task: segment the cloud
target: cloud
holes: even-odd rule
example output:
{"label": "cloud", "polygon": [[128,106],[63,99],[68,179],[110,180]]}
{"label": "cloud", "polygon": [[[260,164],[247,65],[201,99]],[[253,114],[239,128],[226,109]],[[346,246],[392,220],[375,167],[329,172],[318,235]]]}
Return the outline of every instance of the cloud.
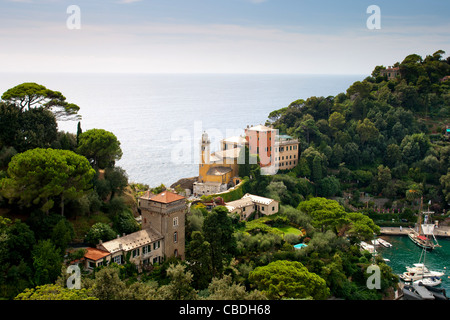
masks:
{"label": "cloud", "polygon": [[[260,27],[231,24],[187,24],[153,23],[131,25],[83,24],[80,30],[68,30],[63,23],[25,21],[15,28],[0,28],[0,37],[4,43],[9,43],[8,50],[0,52],[0,71],[39,72],[75,72],[204,73],[299,73],[326,74],[370,74],[375,65],[391,65],[411,53],[430,54],[439,49],[450,52],[450,35],[441,30],[449,30],[449,25],[419,29],[414,26],[407,28],[383,28],[375,31],[362,27],[357,30],[346,30],[333,34],[318,33],[312,34],[303,32],[297,28],[285,29],[273,26]],[[3,21],[4,26],[8,26],[8,21]]]}

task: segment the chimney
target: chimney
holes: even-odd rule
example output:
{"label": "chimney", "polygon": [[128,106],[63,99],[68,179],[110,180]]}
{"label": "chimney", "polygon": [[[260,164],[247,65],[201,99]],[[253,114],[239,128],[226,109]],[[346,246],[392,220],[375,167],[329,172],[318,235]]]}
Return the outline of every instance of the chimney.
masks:
{"label": "chimney", "polygon": [[101,239],[100,238],[99,243],[101,245],[103,243]]}

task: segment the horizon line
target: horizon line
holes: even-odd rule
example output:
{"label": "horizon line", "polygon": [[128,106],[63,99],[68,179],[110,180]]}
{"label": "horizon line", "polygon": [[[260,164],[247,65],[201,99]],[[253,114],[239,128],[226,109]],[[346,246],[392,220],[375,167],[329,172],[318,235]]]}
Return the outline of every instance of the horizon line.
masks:
{"label": "horizon line", "polygon": [[370,74],[364,73],[297,73],[291,72],[287,73],[279,72],[266,72],[268,73],[260,72],[257,73],[253,72],[134,72],[130,71],[130,72],[117,71],[113,72],[107,71],[100,72],[78,71],[0,71],[0,74],[30,74],[34,75],[39,74],[69,74],[80,75],[85,74],[102,75],[106,74],[109,75],[113,74],[122,75],[299,75],[318,76],[322,75],[327,76],[370,76]]}

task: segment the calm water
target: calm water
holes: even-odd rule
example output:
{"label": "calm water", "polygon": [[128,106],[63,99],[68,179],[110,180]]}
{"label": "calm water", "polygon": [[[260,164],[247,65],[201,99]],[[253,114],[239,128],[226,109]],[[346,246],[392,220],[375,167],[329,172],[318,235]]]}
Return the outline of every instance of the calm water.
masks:
{"label": "calm water", "polygon": [[[119,138],[123,152],[123,157],[117,164],[127,171],[130,181],[145,183],[153,187],[162,183],[169,185],[181,178],[196,176],[198,172],[197,159],[198,141],[203,130],[214,133],[217,139],[212,139],[212,150],[217,149],[219,138],[243,133],[244,128],[248,125],[264,124],[270,112],[289,105],[292,101],[313,96],[334,96],[344,91],[355,81],[364,79],[366,75],[260,75],[158,74],[149,75],[109,74],[0,74],[0,93],[23,82],[36,82],[63,93],[69,102],[79,105],[82,118],[82,130],[100,128],[111,131]],[[77,122],[59,122],[60,130],[76,133]],[[178,161],[181,154],[183,161]],[[180,142],[182,136],[184,143]]]}
{"label": "calm water", "polygon": [[[418,263],[422,253],[422,249],[416,245],[406,236],[381,236],[393,245],[391,248],[380,248],[379,251],[383,257],[391,261],[386,263],[391,267],[396,274],[400,274],[406,271],[406,266],[413,266],[414,263]],[[450,279],[448,278],[450,275],[450,240],[438,238],[437,240],[442,247],[426,253],[425,262],[426,265],[430,270],[441,271],[445,272],[445,276],[441,277],[442,281],[440,288],[445,288],[448,296],[450,293]]]}

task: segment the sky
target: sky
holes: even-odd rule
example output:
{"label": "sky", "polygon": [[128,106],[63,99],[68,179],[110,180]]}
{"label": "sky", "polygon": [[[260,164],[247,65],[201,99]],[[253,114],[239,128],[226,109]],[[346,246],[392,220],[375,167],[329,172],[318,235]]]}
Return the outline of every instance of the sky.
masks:
{"label": "sky", "polygon": [[[22,72],[27,73],[50,72],[141,73],[212,73],[317,74],[370,74],[376,65],[392,65],[413,52],[424,57],[442,49],[450,56],[450,1],[444,0],[338,0],[96,0],[0,0],[0,72]],[[378,23],[379,29],[368,28],[368,21]],[[380,11],[367,11],[370,5],[376,5]],[[77,12],[71,9],[73,5],[77,6]]]}

